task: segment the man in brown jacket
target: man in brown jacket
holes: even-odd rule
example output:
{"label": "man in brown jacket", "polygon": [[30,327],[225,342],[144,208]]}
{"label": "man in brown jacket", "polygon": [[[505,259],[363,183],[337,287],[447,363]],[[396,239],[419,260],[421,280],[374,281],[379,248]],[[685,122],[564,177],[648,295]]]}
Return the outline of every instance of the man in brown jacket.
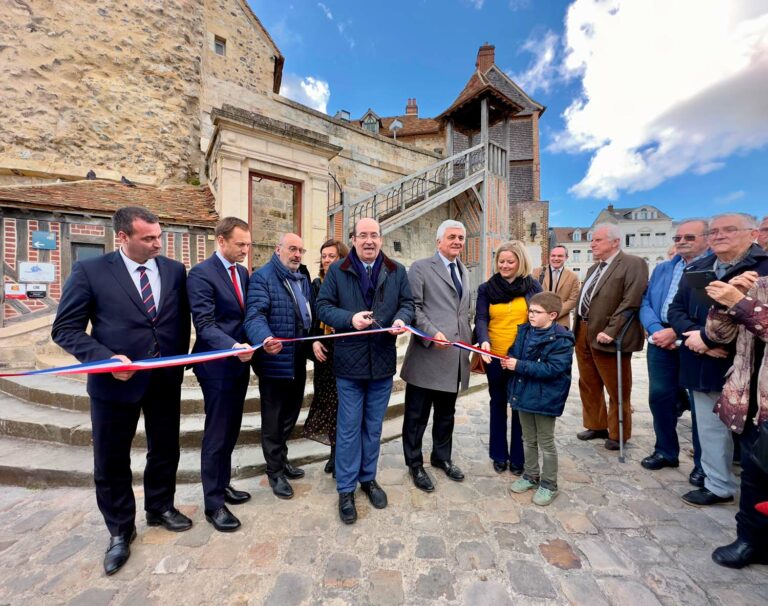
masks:
{"label": "man in brown jacket", "polygon": [[[615,224],[600,224],[595,227],[591,244],[595,264],[589,269],[577,303],[576,336],[575,349],[579,372],[579,389],[583,407],[583,422],[586,430],[576,435],[581,440],[605,438],[605,449],[619,450],[618,399],[618,383],[615,339],[619,336],[628,320],[638,311],[648,280],[648,268],[644,259],[621,252],[621,231]],[[624,335],[621,345],[622,389],[624,440],[631,438],[631,352],[643,350],[644,332],[640,320],[634,319]],[[608,391],[609,401],[607,413],[603,392],[604,388]]]}
{"label": "man in brown jacket", "polygon": [[559,245],[550,249],[549,264],[533,270],[532,276],[539,281],[544,291],[552,291],[561,299],[563,306],[557,322],[566,328],[570,329],[570,313],[576,306],[579,296],[579,280],[575,273],[564,267],[568,257],[567,249],[563,246]]}

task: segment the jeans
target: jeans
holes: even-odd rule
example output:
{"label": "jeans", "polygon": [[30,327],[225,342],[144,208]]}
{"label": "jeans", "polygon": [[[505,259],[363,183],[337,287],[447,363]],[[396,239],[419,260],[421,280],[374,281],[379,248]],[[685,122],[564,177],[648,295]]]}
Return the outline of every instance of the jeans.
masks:
{"label": "jeans", "polygon": [[338,493],[354,492],[358,483],[374,480],[376,475],[383,421],[389,401],[393,383],[392,377],[373,380],[353,380],[336,377],[338,396],[337,429],[335,461],[337,486]]}
{"label": "jeans", "polygon": [[736,480],[731,468],[733,457],[733,443],[730,430],[713,411],[714,405],[722,392],[707,392],[693,391],[693,398],[696,411],[696,420],[699,437],[703,446],[701,456],[702,468],[706,475],[705,486],[708,490],[720,497],[734,496],[736,490]]}
{"label": "jeans", "polygon": [[[542,415],[533,413],[519,412],[520,421],[522,428],[525,455],[524,478],[531,480],[538,480],[541,486],[550,490],[557,490],[557,479],[558,461],[554,434],[556,417]],[[542,455],[541,474],[539,464],[539,454],[540,450]]]}
{"label": "jeans", "polygon": [[677,425],[678,380],[679,370],[679,352],[675,350],[667,350],[651,344],[647,350],[647,361],[649,381],[649,406],[653,419],[653,427],[656,438],[654,451],[670,461],[677,461],[680,448],[676,429]]}
{"label": "jeans", "polygon": [[486,369],[490,399],[490,422],[489,455],[492,460],[503,463],[509,461],[511,467],[523,468],[524,462],[524,455],[521,426],[517,411],[511,411],[511,417],[510,438],[507,442],[507,411],[509,407],[507,397],[507,388],[510,372],[501,368],[499,360],[494,358],[490,364],[486,364]]}

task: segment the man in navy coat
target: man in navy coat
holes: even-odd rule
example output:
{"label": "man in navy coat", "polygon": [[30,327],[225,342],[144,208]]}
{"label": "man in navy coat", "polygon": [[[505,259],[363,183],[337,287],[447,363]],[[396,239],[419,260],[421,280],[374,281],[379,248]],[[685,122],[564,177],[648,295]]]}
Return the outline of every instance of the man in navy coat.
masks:
{"label": "man in navy coat", "polygon": [[[203,392],[205,407],[205,423],[201,453],[201,471],[206,519],[220,532],[233,532],[241,525],[239,521],[224,504],[242,504],[250,499],[250,493],[236,490],[230,485],[231,471],[231,458],[241,427],[244,403],[250,376],[250,367],[247,363],[253,355],[250,351],[239,356],[195,365],[194,370]],[[217,250],[213,255],[190,270],[187,282],[188,295],[196,336],[193,353],[234,348],[248,348],[243,323],[245,315],[244,295],[247,291],[249,278],[246,268],[237,264],[247,259],[251,243],[251,236],[248,224],[237,217],[225,217],[215,227]]]}
{"label": "man in navy coat", "polygon": [[[136,360],[187,354],[189,346],[190,328],[185,269],[181,263],[161,256],[161,230],[158,217],[142,207],[123,207],[113,217],[114,232],[120,244],[119,250],[75,264],[64,288],[52,331],[53,340],[83,363],[114,358],[126,363]],[[130,464],[130,446],[136,432],[139,415],[143,410],[148,450],[144,476],[144,495],[147,524],[178,532],[189,529],[193,523],[173,506],[179,455],[180,398],[183,367],[138,371],[131,371],[89,375],[87,386],[90,397],[94,455],[94,478],[98,505],[111,535],[104,561],[105,572],[110,576],[122,567],[130,556],[130,544],[136,536],[135,505]],[[85,331],[90,321],[92,328],[90,334]]]}

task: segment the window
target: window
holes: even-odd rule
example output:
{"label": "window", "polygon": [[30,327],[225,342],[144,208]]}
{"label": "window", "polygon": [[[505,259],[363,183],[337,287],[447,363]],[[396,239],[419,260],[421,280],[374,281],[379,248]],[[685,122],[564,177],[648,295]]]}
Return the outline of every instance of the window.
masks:
{"label": "window", "polygon": [[581,241],[581,235],[582,235],[580,230],[575,230],[573,233],[573,241]]}
{"label": "window", "polygon": [[368,115],[363,121],[363,128],[375,134],[379,132],[379,127],[378,120],[374,116]]}
{"label": "window", "polygon": [[581,253],[581,250],[573,250],[572,253],[572,258],[573,262],[579,262],[581,261],[580,257]]}
{"label": "window", "polygon": [[640,234],[640,246],[645,247],[647,247],[651,245],[651,233],[648,231],[641,231]]}
{"label": "window", "polygon": [[402,252],[402,245],[400,241],[393,241],[393,250],[396,252]]}
{"label": "window", "polygon": [[667,243],[666,237],[666,233],[655,233],[655,241],[657,246],[665,246]]}
{"label": "window", "polygon": [[593,255],[592,250],[587,250],[587,262],[592,263],[593,261]]}
{"label": "window", "polygon": [[103,244],[72,243],[72,263],[86,259],[100,256],[105,253],[105,248]]}
{"label": "window", "polygon": [[635,234],[627,234],[625,237],[625,243],[626,247],[630,248],[634,246],[635,244]]}
{"label": "window", "polygon": [[222,56],[226,56],[226,40],[218,36],[214,36],[214,49],[216,54]]}
{"label": "window", "polygon": [[587,238],[586,236],[587,241],[592,241],[593,234],[590,230],[588,233],[587,231]]}

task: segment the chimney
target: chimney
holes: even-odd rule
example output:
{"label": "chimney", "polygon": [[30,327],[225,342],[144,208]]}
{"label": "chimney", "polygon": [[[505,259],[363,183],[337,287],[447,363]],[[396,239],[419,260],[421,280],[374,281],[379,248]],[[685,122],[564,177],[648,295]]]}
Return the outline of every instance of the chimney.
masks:
{"label": "chimney", "polygon": [[411,115],[418,116],[418,108],[417,103],[415,98],[408,98],[405,111],[405,115]]}
{"label": "chimney", "polygon": [[479,48],[476,64],[477,70],[484,74],[495,64],[495,45],[489,45],[487,42]]}
{"label": "chimney", "polygon": [[607,211],[609,212],[613,212],[614,210],[614,206],[612,204],[608,204]]}

